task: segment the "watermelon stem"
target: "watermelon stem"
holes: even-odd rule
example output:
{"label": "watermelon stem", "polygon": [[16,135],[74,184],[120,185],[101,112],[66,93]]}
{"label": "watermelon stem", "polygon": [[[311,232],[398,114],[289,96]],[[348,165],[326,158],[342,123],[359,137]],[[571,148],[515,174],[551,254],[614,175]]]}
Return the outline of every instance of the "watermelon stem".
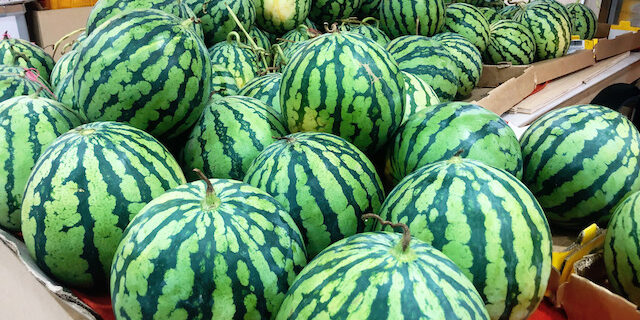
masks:
{"label": "watermelon stem", "polygon": [[273,139],[279,141],[285,140],[290,143],[294,141],[294,139],[288,136],[278,137],[272,136]]}
{"label": "watermelon stem", "polygon": [[334,33],[338,32],[339,33],[338,25],[337,23],[333,23],[331,26],[331,28],[329,28],[329,24],[328,22],[324,22],[324,28],[327,33]]}
{"label": "watermelon stem", "polygon": [[388,225],[393,228],[397,228],[399,227],[403,229],[402,248],[403,252],[405,252],[409,246],[411,238],[410,231],[409,227],[405,224],[401,223],[395,223],[388,221],[382,219],[379,215],[373,214],[363,214],[361,218],[365,221],[371,218],[376,219],[382,226]]}
{"label": "watermelon stem", "polygon": [[374,22],[376,27],[379,27],[379,20],[374,17],[366,17],[360,22],[363,24],[370,25],[369,21],[373,21]]}
{"label": "watermelon stem", "polygon": [[225,5],[230,16],[231,16],[238,27],[242,32],[246,38],[251,48],[260,58],[265,68],[268,68],[269,66],[265,57],[266,53],[264,49],[259,47],[252,38],[246,30],[240,21],[227,2],[225,2]]}
{"label": "watermelon stem", "polygon": [[455,153],[453,157],[459,157],[464,151],[464,149],[461,149],[459,150]]}
{"label": "watermelon stem", "polygon": [[416,33],[414,34],[419,35],[419,26],[420,22],[419,18],[416,18]]}
{"label": "watermelon stem", "polygon": [[78,29],[73,31],[65,35],[58,40],[53,46],[53,52],[51,56],[54,57],[55,57],[57,51],[62,42],[63,42],[70,37],[76,34],[77,33],[83,32],[87,29],[85,28],[80,28]]}
{"label": "watermelon stem", "polygon": [[194,168],[193,170],[200,178],[202,180],[206,183],[207,188],[206,190],[206,194],[204,203],[207,210],[212,210],[216,208],[219,204],[220,200],[215,193],[214,187],[211,182],[204,174],[200,169]]}
{"label": "watermelon stem", "polygon": [[[281,61],[282,59],[282,64],[285,65],[288,63],[288,60],[287,60],[281,47],[279,44],[274,44],[272,47],[273,50],[275,50],[277,55],[280,56]],[[275,56],[274,57],[274,67],[277,60]]]}

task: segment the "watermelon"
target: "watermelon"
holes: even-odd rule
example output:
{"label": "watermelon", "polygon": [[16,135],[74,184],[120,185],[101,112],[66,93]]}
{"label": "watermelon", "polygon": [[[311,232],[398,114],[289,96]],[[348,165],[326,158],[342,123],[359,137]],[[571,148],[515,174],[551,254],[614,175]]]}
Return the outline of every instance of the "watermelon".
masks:
{"label": "watermelon", "polygon": [[403,124],[408,120],[410,116],[420,111],[429,107],[440,103],[440,100],[434,90],[424,81],[412,74],[402,71],[405,79],[405,104],[403,119]]}
{"label": "watermelon", "polygon": [[486,61],[491,64],[496,64],[506,62],[516,65],[524,65],[533,63],[536,51],[536,44],[535,39],[531,31],[521,23],[511,20],[501,20],[491,25],[491,38],[484,56]]}
{"label": "watermelon", "polygon": [[53,88],[56,88],[59,82],[72,70],[76,63],[76,59],[78,55],[78,51],[72,50],[67,53],[61,56],[56,63],[52,70],[50,77],[50,83]]}
{"label": "watermelon", "polygon": [[[559,10],[557,6],[552,4],[540,1],[536,1],[526,6],[524,10],[515,15],[515,20],[521,23],[532,32],[536,45],[536,52],[535,57],[537,61],[561,57],[565,55],[569,48],[571,37],[571,24],[565,15],[568,13]],[[562,5],[558,5],[563,9],[565,9]]]}
{"label": "watermelon", "polygon": [[489,24],[480,10],[472,5],[464,3],[455,3],[448,6],[445,11],[445,23],[442,31],[454,32],[459,34],[468,40],[477,47],[480,52],[484,52],[485,49],[489,40]]}
{"label": "watermelon", "polygon": [[313,21],[322,24],[326,22],[330,24],[341,19],[346,19],[356,14],[359,10],[362,4],[363,0],[314,0],[311,5],[311,9],[309,13],[309,18]]}
{"label": "watermelon", "polygon": [[198,122],[194,128],[184,148],[183,155],[186,175],[193,180],[197,178],[195,174],[189,175],[193,169],[201,168],[205,175],[220,178],[242,180],[248,168],[261,151],[274,142],[277,137],[281,137],[287,134],[278,113],[261,101],[254,98],[239,96],[229,96],[212,100],[205,109]]}
{"label": "watermelon", "polygon": [[[188,5],[184,1],[166,0],[99,0],[92,8],[86,23],[85,34],[90,35],[101,25],[113,17],[124,12],[132,10],[151,9],[155,9],[160,10],[177,17],[182,20],[191,19],[196,17],[194,13]],[[194,23],[190,25],[201,38],[203,37],[201,23]],[[83,40],[79,37],[79,42]]]}
{"label": "watermelon", "polygon": [[130,221],[147,203],[167,190],[185,183],[185,179],[178,164],[168,150],[149,134],[124,124],[115,122],[95,122],[75,128],[56,139],[40,156],[27,182],[22,205],[22,231],[25,243],[31,255],[43,271],[63,284],[73,287],[101,289],[107,286],[111,262],[124,230]]}
{"label": "watermelon", "polygon": [[517,14],[523,10],[523,7],[520,5],[508,5],[499,10],[498,13],[502,18],[503,19],[514,19],[515,15]]}
{"label": "watermelon", "polygon": [[111,294],[113,310],[117,319],[143,318],[148,319],[268,319],[277,312],[286,292],[298,272],[306,265],[305,250],[300,232],[289,215],[276,200],[262,191],[239,181],[205,178],[206,182],[199,181],[180,186],[168,191],[145,206],[126,229],[121,243],[116,252],[111,269]]}
{"label": "watermelon", "polygon": [[453,2],[456,3],[464,3],[479,7],[502,8],[504,5],[504,0],[458,0],[452,1],[450,0],[449,3]]}
{"label": "watermelon", "polygon": [[394,39],[388,44],[387,49],[391,55],[397,62],[401,70],[415,75],[430,85],[442,101],[448,101],[453,100],[457,93],[461,75],[460,70],[457,66],[457,60],[440,42],[432,40],[426,37],[417,35],[411,36],[404,36]]}
{"label": "watermelon", "polygon": [[360,22],[356,22],[344,24],[340,26],[340,31],[346,31],[361,34],[373,40],[380,45],[384,47],[390,42],[389,38],[379,27],[379,22],[374,18],[369,17]]}
{"label": "watermelon", "polygon": [[363,213],[377,212],[384,198],[384,194],[379,177],[369,159],[353,145],[341,138],[327,133],[308,132],[288,135],[265,148],[255,160],[247,171],[244,181],[265,191],[275,197],[291,215],[303,234],[310,259],[332,243],[355,233],[363,231],[364,225],[360,218]]}
{"label": "watermelon", "polygon": [[640,276],[638,264],[640,260],[638,248],[640,247],[640,230],[638,227],[638,220],[640,220],[640,192],[635,192],[628,197],[617,206],[609,224],[606,235],[604,247],[604,258],[606,270],[609,280],[615,291],[635,304],[640,304],[640,285],[637,280]]}
{"label": "watermelon", "polygon": [[212,91],[223,96],[235,95],[251,80],[256,77],[259,71],[259,57],[255,54],[253,50],[239,42],[239,35],[235,32],[230,32],[226,42],[218,43],[209,49],[209,53],[212,65],[213,74],[212,79]]}
{"label": "watermelon", "polygon": [[471,283],[454,263],[440,252],[422,241],[412,238],[406,230],[404,235],[388,232],[372,232],[354,235],[338,242],[323,251],[303,269],[289,290],[276,319],[427,319],[490,319],[480,296]]}
{"label": "watermelon", "polygon": [[315,38],[294,54],[284,69],[280,89],[280,101],[283,119],[287,122],[289,132],[310,131],[329,132],[343,137],[366,152],[373,151],[380,148],[401,123],[403,114],[403,100],[404,78],[397,65],[389,53],[372,40],[360,34],[335,32],[323,35]]}
{"label": "watermelon", "polygon": [[[270,35],[256,27],[257,26],[252,26],[248,32],[255,44],[260,48],[264,49],[265,53],[269,53],[271,50],[271,44]],[[250,46],[249,42],[247,41],[245,36],[242,34],[243,43],[244,43]]]}
{"label": "watermelon", "polygon": [[455,155],[480,161],[488,165],[505,170],[518,178],[522,177],[522,156],[518,140],[512,129],[496,114],[477,105],[464,102],[450,102],[436,105],[425,109],[411,116],[403,126],[399,129],[391,146],[389,157],[392,179],[397,183],[406,176],[423,166],[448,159]]}
{"label": "watermelon", "polygon": [[101,25],[85,40],[77,58],[77,64],[73,74],[74,105],[91,121],[121,121],[149,132],[156,136],[176,136],[190,128],[196,121],[209,98],[211,79],[211,63],[207,50],[202,41],[192,30],[191,21],[182,21],[171,15],[158,10],[134,10],[119,14]]}
{"label": "watermelon", "polygon": [[[284,41],[279,43],[272,46],[272,50],[277,67],[278,66],[282,69],[291,59],[296,52],[305,47],[312,41],[308,40],[305,40],[303,41],[294,42],[290,42]],[[281,48],[284,46],[284,50]]]}
{"label": "watermelon", "polygon": [[569,21],[569,22],[571,26],[571,16],[569,13],[568,9],[564,5],[559,2],[555,0],[534,0],[527,4],[527,6],[542,5],[550,6],[560,12],[567,21]]}
{"label": "watermelon", "polygon": [[48,82],[50,75],[55,63],[51,56],[41,48],[25,40],[13,38],[9,38],[8,34],[6,31],[0,42],[0,64],[8,66],[12,66],[21,67],[29,69],[33,68],[44,80]]}
{"label": "watermelon", "polygon": [[281,113],[279,94],[280,84],[282,77],[282,73],[269,73],[263,76],[255,78],[247,83],[239,93],[239,95],[256,98],[264,103],[279,114]]}
{"label": "watermelon", "polygon": [[283,51],[286,51],[288,47],[292,46],[294,43],[304,41],[312,38],[318,35],[315,31],[306,25],[302,24],[297,27],[289,31],[279,38],[279,42],[278,43]]}
{"label": "watermelon", "polygon": [[32,71],[21,67],[15,67],[0,65],[0,102],[15,97],[23,95],[30,95],[36,93],[40,96],[47,98],[53,98],[52,92],[47,83],[44,79],[36,74]]}
{"label": "watermelon", "polygon": [[[527,319],[537,308],[545,293],[551,269],[551,236],[548,224],[541,207],[528,189],[511,174],[474,160],[453,157],[449,160],[441,161],[422,167],[402,180],[390,193],[383,205],[380,215],[384,220],[399,221],[408,225],[414,237],[432,245],[454,261],[473,283],[484,301],[491,319]],[[382,230],[383,226],[378,223],[373,230]]]}
{"label": "watermelon", "polygon": [[74,113],[58,102],[37,96],[19,96],[0,102],[0,165],[0,216],[0,227],[13,231],[20,231],[20,211],[23,193],[27,180],[35,163],[46,148],[60,135],[82,124],[82,120]]}
{"label": "watermelon", "polygon": [[502,19],[502,18],[498,12],[495,8],[487,7],[479,7],[478,9],[483,15],[487,21],[490,25]]}
{"label": "watermelon", "polygon": [[474,87],[478,84],[483,69],[482,56],[479,50],[470,42],[465,38],[459,34],[449,32],[445,32],[436,35],[430,39],[440,43],[443,47],[449,51],[453,57],[457,67],[460,81],[456,95],[457,100],[463,100],[470,96]]}
{"label": "watermelon", "polygon": [[588,40],[593,39],[597,29],[597,18],[594,12],[590,8],[583,4],[579,3],[571,3],[566,6],[570,16],[570,20],[572,23],[571,35],[578,35],[581,39]]}
{"label": "watermelon", "polygon": [[74,105],[73,98],[74,95],[72,83],[73,81],[73,74],[69,73],[60,80],[54,91],[54,95],[56,100],[75,112],[80,116],[84,118],[80,113],[78,108]]}
{"label": "watermelon", "polygon": [[365,17],[373,17],[378,18],[379,16],[379,10],[382,0],[362,0],[358,16]]}
{"label": "watermelon", "polygon": [[536,121],[525,131],[520,141],[522,150],[524,168],[523,181],[534,194],[544,209],[551,224],[557,226],[580,230],[594,222],[606,226],[615,206],[630,193],[640,190],[640,166],[638,162],[640,155],[640,133],[628,119],[617,112],[605,107],[590,105],[579,105],[551,111]]}
{"label": "watermelon", "polygon": [[382,0],[380,4],[380,25],[382,30],[393,39],[405,35],[416,35],[431,36],[441,31],[445,21],[445,7],[444,0]]}
{"label": "watermelon", "polygon": [[264,30],[273,34],[280,35],[295,28],[299,25],[304,23],[310,11],[312,0],[287,0],[283,1],[261,0],[255,0],[256,12],[256,23]]}
{"label": "watermelon", "polygon": [[242,25],[245,30],[249,30],[256,18],[256,8],[253,0],[185,0],[184,2],[190,7],[201,22],[205,44],[210,47],[217,43],[225,40],[230,32],[239,29],[233,17],[228,11],[227,6],[229,6]]}

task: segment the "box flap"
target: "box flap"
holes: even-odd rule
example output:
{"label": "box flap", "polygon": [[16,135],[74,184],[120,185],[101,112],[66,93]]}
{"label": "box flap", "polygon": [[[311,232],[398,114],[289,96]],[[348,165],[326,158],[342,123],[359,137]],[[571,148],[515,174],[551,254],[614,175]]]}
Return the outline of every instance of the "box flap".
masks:
{"label": "box flap", "polygon": [[494,88],[507,81],[510,79],[517,77],[523,74],[526,69],[530,67],[530,65],[511,65],[506,64],[502,65],[483,65],[483,68],[481,76],[477,85],[477,87],[481,87],[485,88],[487,87]]}
{"label": "box flap", "polygon": [[592,50],[580,50],[568,55],[557,58],[534,63],[532,66],[534,68],[535,76],[535,83],[540,84],[566,75],[585,68],[595,64],[595,61]]}
{"label": "box flap", "polygon": [[594,48],[595,57],[597,61],[605,59],[640,47],[640,33],[627,33],[616,37],[617,38],[612,39],[599,39]]}
{"label": "box flap", "polygon": [[473,102],[499,115],[501,115],[510,109],[529,95],[535,88],[535,76],[532,68],[528,68],[523,74],[516,78],[512,78],[496,88],[490,91],[487,96],[475,102]]}

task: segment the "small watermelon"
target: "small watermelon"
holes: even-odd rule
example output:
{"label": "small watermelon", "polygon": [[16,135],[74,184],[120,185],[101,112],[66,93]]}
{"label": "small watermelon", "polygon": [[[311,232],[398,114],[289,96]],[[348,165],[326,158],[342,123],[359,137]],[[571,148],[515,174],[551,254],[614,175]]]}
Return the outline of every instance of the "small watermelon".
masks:
{"label": "small watermelon", "polygon": [[53,68],[50,77],[50,83],[53,88],[56,88],[59,82],[74,68],[76,63],[76,59],[78,55],[78,51],[72,50],[60,57]]}
{"label": "small watermelon", "polygon": [[502,18],[498,12],[495,8],[487,7],[479,7],[478,9],[483,15],[489,24],[492,24],[502,19]]}
{"label": "small watermelon", "polygon": [[[517,179],[505,171],[488,166],[478,161],[453,157],[454,158],[422,167],[407,177],[391,191],[384,203],[380,215],[384,219],[406,223],[415,237],[432,245],[454,261],[473,283],[484,300],[491,319],[527,319],[537,308],[545,293],[551,269],[551,234],[542,209],[530,191]],[[373,230],[382,230],[384,226],[377,224]]]}
{"label": "small watermelon", "polygon": [[304,23],[310,11],[312,0],[285,0],[281,1],[261,0],[255,0],[256,10],[256,23],[264,30],[273,34],[280,35],[289,31]]}
{"label": "small watermelon", "polygon": [[253,0],[185,0],[184,2],[191,8],[200,21],[204,35],[204,41],[208,48],[217,43],[225,40],[230,31],[239,30],[235,21],[227,9],[227,5],[229,6],[242,25],[245,30],[249,30],[256,18],[256,8]]}
{"label": "small watermelon", "polygon": [[25,190],[22,207],[22,231],[27,248],[41,270],[62,283],[71,287],[100,289],[108,286],[109,271],[114,254],[128,223],[147,203],[167,190],[185,183],[185,179],[178,164],[168,150],[149,134],[121,123],[113,122],[95,122],[78,127],[60,136],[41,155],[29,177]]}
{"label": "small watermelon", "polygon": [[15,67],[0,65],[0,102],[15,97],[25,95],[30,95],[36,93],[42,97],[49,98],[53,98],[52,92],[46,81],[31,70],[26,69],[22,67]]}
{"label": "small watermelon", "polygon": [[21,67],[29,69],[33,68],[47,83],[55,63],[51,56],[41,48],[25,40],[13,38],[9,38],[8,33],[5,32],[4,36],[0,41],[0,64],[8,66],[12,66]]}
{"label": "small watermelon", "polygon": [[520,22],[531,31],[536,43],[536,52],[535,56],[537,61],[545,60],[560,57],[565,55],[569,48],[571,37],[571,23],[566,16],[566,10],[563,5],[559,5],[565,12],[559,10],[557,6],[539,0],[527,5],[524,11],[520,11],[514,17],[516,21]]}
{"label": "small watermelon", "polygon": [[318,131],[336,134],[348,140],[366,152],[373,151],[381,147],[401,123],[403,114],[403,100],[404,78],[398,66],[390,54],[372,40],[360,34],[335,32],[322,35],[313,39],[305,46],[295,53],[284,69],[280,89],[280,101],[283,119],[287,122],[289,132],[310,131]]}
{"label": "small watermelon", "polygon": [[534,194],[544,209],[551,225],[575,229],[581,229],[594,222],[606,226],[615,206],[630,193],[640,190],[640,133],[628,119],[619,113],[605,107],[590,105],[579,105],[552,111],[535,121],[525,132],[520,140],[524,165],[523,181]]}
{"label": "small watermelon", "polygon": [[282,77],[282,73],[270,73],[263,76],[255,78],[247,83],[240,91],[238,95],[252,97],[260,100],[279,114],[281,113],[279,94],[280,84]]}
{"label": "small watermelon", "polygon": [[595,14],[590,8],[583,4],[579,3],[571,3],[566,6],[569,13],[572,24],[572,29],[571,31],[572,35],[578,35],[580,39],[589,40],[593,38],[597,30],[598,23],[597,18]]}
{"label": "small watermelon", "polygon": [[205,175],[218,178],[242,180],[248,168],[261,151],[280,137],[285,136],[287,133],[276,112],[261,101],[254,98],[239,96],[231,96],[214,99],[208,104],[190,135],[183,152],[186,175],[193,180],[197,179],[195,174],[189,175],[193,169],[201,168]]}
{"label": "small watermelon", "polygon": [[43,152],[57,137],[82,124],[82,120],[76,114],[60,103],[50,99],[40,97],[36,96],[19,96],[0,102],[0,165],[0,207],[0,227],[15,231],[20,231],[20,211],[24,189],[28,178],[35,163]]}
{"label": "small watermelon", "polygon": [[472,5],[464,3],[455,3],[447,6],[445,13],[445,23],[442,31],[447,31],[457,33],[464,37],[477,47],[480,52],[484,52],[485,49],[489,40],[489,24],[480,10]]}
{"label": "small watermelon", "polygon": [[360,10],[363,0],[313,0],[311,6],[309,17],[311,20],[321,24],[327,22],[332,23],[341,19],[346,19],[353,16]]}
{"label": "small watermelon", "polygon": [[340,30],[345,31],[361,34],[371,39],[382,46],[385,47],[390,41],[389,37],[379,28],[379,22],[374,18],[369,17],[361,21],[343,24],[340,26]]}
{"label": "small watermelon", "polygon": [[398,64],[401,70],[413,74],[430,85],[434,90],[442,101],[449,101],[454,99],[457,93],[461,75],[456,63],[456,59],[440,42],[432,40],[426,37],[417,35],[411,36],[403,36],[395,39],[390,42],[387,47],[388,51]]}
{"label": "small watermelon", "polygon": [[478,83],[483,70],[482,57],[480,50],[460,34],[448,32],[444,32],[434,36],[431,39],[440,43],[453,57],[457,67],[460,81],[457,92],[456,97],[459,101],[465,99],[471,95],[472,91]]}
{"label": "small watermelon", "polygon": [[403,124],[408,120],[410,116],[418,112],[431,106],[439,104],[440,101],[435,91],[424,81],[412,74],[402,71],[405,78],[405,110],[403,118]]}
{"label": "small watermelon", "polygon": [[534,61],[536,50],[536,43],[533,35],[529,29],[522,24],[512,20],[502,20],[491,25],[491,36],[489,44],[485,53],[485,61],[491,64],[496,64],[504,62],[508,62],[514,65],[524,65],[532,63]]}
{"label": "small watermelon", "polygon": [[445,21],[445,7],[444,0],[383,0],[380,4],[380,20],[381,28],[389,37],[394,38],[406,35],[416,35],[431,36],[441,31]]}
{"label": "small watermelon", "polygon": [[235,32],[230,32],[226,41],[218,43],[209,49],[209,54],[212,65],[212,92],[224,96],[235,95],[250,81],[257,76],[259,69],[259,58],[251,48],[244,45],[239,41],[239,35]]}
{"label": "small watermelon", "polygon": [[341,138],[327,133],[308,132],[288,135],[267,147],[255,160],[247,171],[244,181],[261,189],[275,197],[294,218],[304,237],[310,259],[332,243],[363,230],[365,226],[359,218],[363,213],[377,212],[384,198],[381,182],[370,160],[358,148]]}
{"label": "small watermelon", "polygon": [[113,310],[117,319],[267,319],[275,315],[297,273],[306,263],[304,247],[299,230],[287,212],[268,194],[241,182],[230,180],[209,180],[205,182],[193,182],[168,191],[145,206],[126,229],[121,243],[116,252],[111,269],[111,294]]}
{"label": "small watermelon", "polygon": [[[324,250],[303,269],[291,287],[276,318],[277,320],[296,319],[451,319],[490,319],[480,296],[471,283],[454,263],[440,252],[422,241],[412,238],[406,230],[404,235],[388,232],[372,232],[354,235],[338,242]],[[407,226],[397,224],[393,226]]]}

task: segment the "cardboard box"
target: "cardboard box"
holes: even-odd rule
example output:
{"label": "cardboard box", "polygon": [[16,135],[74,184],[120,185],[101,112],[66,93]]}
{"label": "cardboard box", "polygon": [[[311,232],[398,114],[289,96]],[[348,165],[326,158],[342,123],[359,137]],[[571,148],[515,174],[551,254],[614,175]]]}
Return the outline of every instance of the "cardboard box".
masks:
{"label": "cardboard box", "polygon": [[[56,61],[62,54],[59,52],[53,53],[53,46],[59,39],[72,32],[84,28],[92,7],[75,8],[54,10],[30,10],[27,16],[31,35],[34,42],[45,49]],[[61,48],[65,44],[75,40],[80,33],[80,31],[62,43]]]}

